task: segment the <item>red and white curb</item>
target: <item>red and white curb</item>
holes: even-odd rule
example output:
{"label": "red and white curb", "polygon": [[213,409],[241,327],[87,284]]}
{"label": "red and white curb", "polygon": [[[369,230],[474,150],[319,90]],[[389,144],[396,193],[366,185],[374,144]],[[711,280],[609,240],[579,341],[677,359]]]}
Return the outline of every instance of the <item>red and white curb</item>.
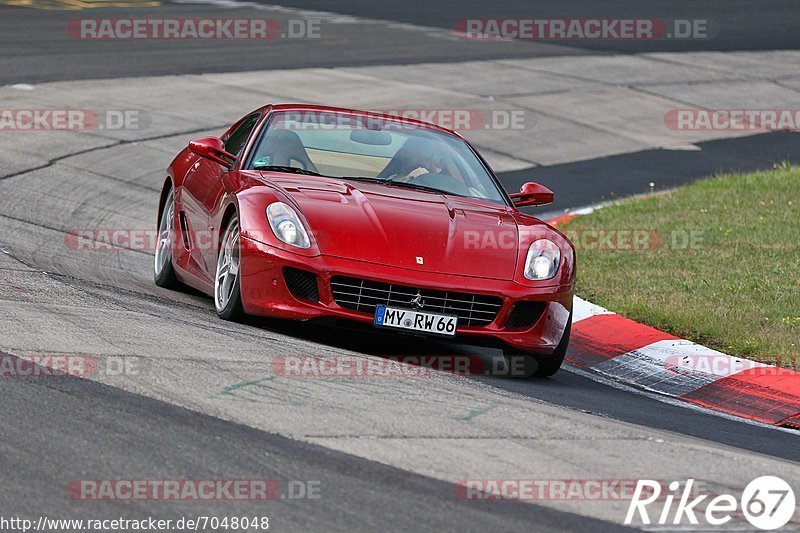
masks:
{"label": "red and white curb", "polygon": [[[708,408],[755,421],[787,428],[800,429],[800,373],[791,370],[731,356],[633,321],[576,296],[574,305],[572,335],[567,360],[574,364],[626,384]],[[578,215],[572,213],[550,221],[551,225],[562,223]]]}
{"label": "red and white curb", "polygon": [[763,423],[800,429],[800,373],[746,359],[734,357],[633,321],[576,297],[573,315],[573,327],[568,360],[574,364],[627,384],[702,406]]}

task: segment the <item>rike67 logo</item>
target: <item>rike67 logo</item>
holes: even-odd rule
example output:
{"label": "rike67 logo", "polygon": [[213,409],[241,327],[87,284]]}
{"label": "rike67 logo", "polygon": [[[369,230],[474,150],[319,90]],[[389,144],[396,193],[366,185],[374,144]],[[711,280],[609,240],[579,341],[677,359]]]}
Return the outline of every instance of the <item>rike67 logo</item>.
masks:
{"label": "rike67 logo", "polygon": [[790,485],[781,478],[774,476],[762,476],[750,482],[742,492],[740,500],[731,494],[720,494],[708,499],[710,494],[702,494],[696,497],[693,491],[694,479],[689,479],[682,487],[680,482],[674,481],[668,485],[668,492],[662,495],[662,484],[657,480],[638,480],[624,523],[630,526],[636,519],[645,526],[654,523],[662,526],[669,525],[699,525],[703,519],[704,525],[723,526],[735,518],[761,530],[773,530],[783,527],[793,518],[796,505],[795,495]]}

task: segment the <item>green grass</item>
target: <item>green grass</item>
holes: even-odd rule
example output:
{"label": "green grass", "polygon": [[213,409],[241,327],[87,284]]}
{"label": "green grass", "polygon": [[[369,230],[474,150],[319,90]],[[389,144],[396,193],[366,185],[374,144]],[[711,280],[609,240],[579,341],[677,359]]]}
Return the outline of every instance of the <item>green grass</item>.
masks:
{"label": "green grass", "polygon": [[[661,244],[644,251],[621,251],[576,243],[578,272],[577,294],[624,316],[730,354],[796,366],[800,356],[800,168],[781,163],[774,171],[718,176],[681,187],[668,193],[627,200],[573,220],[559,228],[579,242],[594,230],[652,230],[661,236]],[[693,246],[683,246],[692,231],[700,241]]]}

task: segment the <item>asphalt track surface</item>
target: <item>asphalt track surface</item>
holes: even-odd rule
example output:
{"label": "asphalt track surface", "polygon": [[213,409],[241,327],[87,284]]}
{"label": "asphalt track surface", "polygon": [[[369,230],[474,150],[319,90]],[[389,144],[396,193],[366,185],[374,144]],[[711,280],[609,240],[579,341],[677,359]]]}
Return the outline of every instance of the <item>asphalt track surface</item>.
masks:
{"label": "asphalt track surface", "polygon": [[[212,413],[197,399],[183,400],[164,384],[158,395],[139,384],[116,387],[78,378],[3,380],[0,451],[3,485],[0,515],[83,517],[158,515],[162,518],[206,514],[231,515],[254,512],[252,503],[118,503],[76,502],[64,497],[64,485],[72,479],[158,478],[162,479],[257,478],[321,481],[323,496],[319,501],[275,501],[262,508],[285,531],[375,531],[459,530],[477,531],[566,530],[587,531],[616,529],[616,524],[528,503],[475,504],[454,499],[451,483],[278,434],[279,414],[251,426],[231,421],[223,411]],[[33,205],[39,181],[51,185],[72,176],[69,166],[8,179],[3,184],[2,225],[0,264],[6,277],[0,297],[6,304],[3,319],[20,321],[20,328],[64,334],[63,346],[80,346],[86,334],[85,351],[118,345],[123,354],[139,337],[148,350],[161,336],[180,329],[180,335],[166,342],[172,373],[187,369],[187,382],[196,366],[214,368],[215,362],[191,355],[192,338],[219,343],[221,353],[251,345],[273,352],[288,348],[323,353],[335,350],[384,356],[393,354],[485,353],[468,347],[374,334],[344,335],[338,330],[256,320],[240,327],[213,318],[209,299],[191,294],[169,295],[150,286],[149,256],[108,256],[97,263],[57,251],[72,217],[97,224],[126,224],[151,219],[158,183],[151,179],[108,185],[102,177],[76,170],[74,190],[58,192],[56,200]],[[636,3],[622,4],[620,16],[705,17],[737,32],[706,43],[640,43],[618,49],[603,43],[569,46],[540,43],[498,43],[488,48],[378,25],[355,32],[349,24],[332,25],[334,38],[323,47],[303,42],[284,44],[260,54],[241,42],[210,47],[203,43],[169,45],[132,43],[87,49],[55,32],[76,13],[0,8],[1,83],[35,83],[57,80],[301,67],[378,64],[639,51],[697,49],[798,49],[797,10],[787,2],[760,3],[756,14],[751,3],[728,2],[706,12],[692,4]],[[469,387],[487,387],[523,397],[563,417],[566,425],[622,422],[699,443],[710,450],[744,452],[755,461],[784,460],[795,469],[800,447],[796,433],[780,431],[661,401],[632,390],[609,386],[567,366],[560,374],[548,380],[470,379]],[[623,179],[637,169],[665,168],[666,159],[674,166],[662,179],[676,185],[718,170],[763,168],[779,159],[800,154],[795,134],[773,134],[709,142],[702,152],[651,151],[507,173],[502,176],[509,190],[532,177],[545,183],[565,175],[603,180],[575,179],[575,189],[558,190],[559,208],[581,206],[639,191]],[[453,18],[488,16],[531,16],[530,2],[493,3],[491,13],[480,3],[440,2],[415,11],[387,2],[350,2],[296,2],[302,7],[448,29]],[[201,16],[216,13],[211,7],[167,4],[157,9],[91,10],[91,16]],[[536,16],[608,16],[596,2],[571,2],[550,13],[546,5],[537,6]],[[114,315],[134,312],[155,329],[136,329]],[[587,441],[584,460],[612,452]],[[2,349],[24,351],[11,335],[3,335]],[[64,321],[83,331],[74,334],[64,328]],[[396,39],[388,40],[385,32],[396,32]],[[548,433],[548,427],[527,428]]]}
{"label": "asphalt track surface", "polygon": [[[189,0],[184,4],[165,3],[157,8],[93,9],[77,11],[56,11],[6,8],[0,21],[0,48],[4,53],[0,83],[12,83],[144,75],[240,71],[277,68],[357,66],[485,59],[666,51],[775,50],[800,48],[800,14],[792,0],[710,2],[639,0],[609,3],[580,0],[560,2],[532,2],[524,0],[506,0],[495,2],[449,0],[409,4],[380,0],[288,0],[280,4],[300,10],[318,10],[395,23],[391,24],[367,24],[361,21],[323,19],[321,29],[324,39],[276,40],[266,47],[256,42],[101,42],[87,50],[86,43],[68,36],[64,29],[69,20],[88,17],[112,17],[124,12],[126,17],[191,17],[220,16],[213,0]],[[704,19],[712,30],[707,39],[670,39],[622,41],[470,42],[452,36],[453,22],[465,18],[515,18],[618,18]],[[298,18],[298,13],[267,10],[259,13],[282,23],[288,18]],[[252,17],[245,7],[253,3],[236,0],[219,3]],[[400,25],[417,25],[418,31],[401,31]]]}
{"label": "asphalt track surface", "polygon": [[785,0],[754,3],[744,0],[721,2],[699,2],[683,0],[664,2],[656,0],[628,0],[613,2],[594,2],[590,0],[570,0],[555,2],[519,0],[505,0],[493,2],[449,0],[419,3],[421,9],[400,9],[392,2],[373,2],[369,0],[284,0],[281,5],[330,11],[366,17],[448,29],[452,28],[455,20],[475,18],[550,18],[554,19],[597,18],[647,18],[669,20],[702,19],[708,21],[710,39],[696,40],[614,41],[583,41],[568,46],[584,50],[623,52],[724,50],[756,50],[797,49],[800,39],[795,31],[800,23],[800,17],[793,3]]}
{"label": "asphalt track surface", "polygon": [[[667,51],[703,51],[791,49],[800,47],[800,12],[787,1],[760,2],[757,10],[746,0],[705,5],[694,2],[616,2],[611,12],[605,5],[583,0],[553,3],[509,0],[491,3],[450,1],[424,4],[424,9],[402,9],[395,2],[343,0],[287,1],[278,9],[268,3],[233,0],[183,0],[187,3],[164,3],[157,7],[98,8],[69,11],[0,7],[0,48],[3,52],[0,84],[35,83],[63,80],[202,73],[297,68],[384,65],[475,60]],[[664,189],[718,172],[757,170],[784,159],[797,161],[800,153],[800,134],[779,133],[704,142],[699,151],[651,150],[502,173],[501,178],[507,189],[515,192],[524,181],[536,180],[558,191],[555,204],[531,213],[553,213],[643,192],[641,185],[643,175]],[[534,17],[560,18],[619,17],[645,17],[670,19],[708,19],[720,30],[712,39],[688,40],[629,41],[471,42],[451,36],[453,20],[472,17]],[[100,41],[86,42],[73,38],[64,30],[70,21],[80,18],[134,17],[273,17],[286,30],[289,19],[320,19],[321,39],[277,39],[265,44],[251,41]],[[374,22],[338,17],[337,13],[368,18]]]}
{"label": "asphalt track surface", "polygon": [[[596,531],[617,529],[611,524],[520,502],[483,502],[479,505],[453,497],[453,485],[316,446],[302,443],[78,378],[12,380],[3,383],[3,436],[1,464],[5,486],[0,515],[25,515],[85,519],[157,517],[176,521],[182,517],[217,516],[270,516],[272,531],[420,531],[421,524],[431,531],[522,531],[535,524],[538,531]],[[75,457],[92,457],[93,474],[99,479],[268,479],[280,482],[281,496],[267,502],[102,502],[78,502],[65,498],[64,480],[84,479],[88,463]],[[319,499],[306,499],[291,481],[309,480],[309,490],[319,487]],[[37,467],[30,458],[40,458]]]}
{"label": "asphalt track surface", "polygon": [[795,163],[800,162],[800,134],[793,132],[775,132],[730,139],[724,139],[697,143],[699,150],[690,151],[654,149],[575,162],[531,168],[501,173],[500,178],[508,191],[516,190],[527,181],[535,181],[558,191],[555,203],[538,209],[541,214],[555,214],[566,209],[597,204],[642,193],[642,182],[656,183],[659,190],[667,189],[718,173],[754,171],[768,169],[776,162],[787,160]]}
{"label": "asphalt track surface", "polygon": [[319,19],[318,15],[255,9],[248,3],[235,1],[227,6],[209,5],[201,0],[196,4],[165,3],[157,7],[136,7],[117,9],[96,8],[78,11],[56,11],[3,7],[0,23],[0,48],[4,51],[3,68],[0,72],[0,84],[151,75],[192,74],[286,68],[327,67],[404,64],[512,57],[528,57],[533,54],[582,54],[581,50],[544,43],[472,43],[453,37],[450,31],[437,28],[408,31],[388,22],[366,23],[354,20],[322,18],[319,39],[276,39],[268,41],[217,40],[212,42],[162,41],[136,42],[86,42],[72,37],[64,30],[70,20],[81,18],[108,18],[123,15],[134,18],[227,17],[257,17],[275,19],[286,32],[289,19]]}

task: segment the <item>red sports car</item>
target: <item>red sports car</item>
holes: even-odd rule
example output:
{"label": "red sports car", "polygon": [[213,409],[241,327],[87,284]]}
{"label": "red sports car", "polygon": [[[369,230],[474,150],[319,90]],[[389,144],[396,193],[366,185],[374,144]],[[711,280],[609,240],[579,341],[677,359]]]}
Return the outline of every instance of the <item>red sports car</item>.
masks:
{"label": "red sports car", "polygon": [[554,193],[539,184],[525,183],[519,193],[507,195],[486,162],[462,136],[432,124],[369,112],[305,105],[268,105],[240,119],[220,138],[210,137],[191,142],[168,167],[158,209],[159,242],[155,258],[155,281],[158,286],[176,288],[182,283],[213,296],[217,315],[228,320],[247,314],[302,320],[331,317],[403,333],[448,337],[503,346],[508,354],[530,354],[538,375],[553,375],[562,364],[570,334],[575,274],[574,248],[565,236],[535,217],[520,212],[517,207],[552,203]]}

